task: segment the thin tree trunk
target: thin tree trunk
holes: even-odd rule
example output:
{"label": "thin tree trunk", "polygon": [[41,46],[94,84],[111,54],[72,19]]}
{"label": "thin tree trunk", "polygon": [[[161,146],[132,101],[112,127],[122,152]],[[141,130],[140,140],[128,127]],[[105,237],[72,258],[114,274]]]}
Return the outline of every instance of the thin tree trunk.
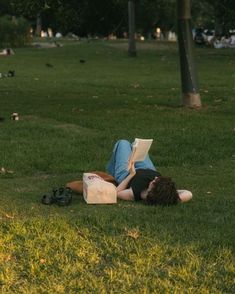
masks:
{"label": "thin tree trunk", "polygon": [[41,13],[39,13],[37,14],[36,25],[36,35],[37,37],[41,37],[42,22],[41,19]]}
{"label": "thin tree trunk", "polygon": [[17,24],[17,19],[15,15],[12,15],[12,22],[15,24]]}
{"label": "thin tree trunk", "polygon": [[221,37],[223,32],[223,28],[221,23],[217,16],[215,18],[215,36],[219,36]]}
{"label": "thin tree trunk", "polygon": [[129,45],[128,52],[129,56],[134,57],[137,55],[136,49],[135,34],[135,0],[129,0],[128,3],[128,10],[129,28]]}
{"label": "thin tree trunk", "polygon": [[195,65],[194,56],[194,46],[192,34],[191,19],[191,15],[190,0],[177,0],[178,20],[178,38],[180,61],[181,73],[182,95],[183,105],[189,107],[201,107],[201,100],[198,88],[197,74]]}

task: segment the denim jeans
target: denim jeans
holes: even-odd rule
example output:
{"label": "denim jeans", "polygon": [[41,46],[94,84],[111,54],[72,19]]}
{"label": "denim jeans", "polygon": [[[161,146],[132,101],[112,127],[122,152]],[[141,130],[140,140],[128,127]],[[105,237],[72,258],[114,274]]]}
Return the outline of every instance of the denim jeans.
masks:
{"label": "denim jeans", "polygon": [[[127,169],[128,165],[128,161],[131,153],[132,151],[132,145],[129,141],[125,140],[121,140],[117,141],[113,149],[112,155],[111,158],[108,163],[107,168],[108,173],[112,175],[115,179],[118,184],[120,183],[127,177],[129,173]],[[149,157],[149,155],[147,155],[144,161],[138,162],[135,163],[135,168],[136,170],[141,169],[149,169],[156,170],[156,169],[153,164]]]}

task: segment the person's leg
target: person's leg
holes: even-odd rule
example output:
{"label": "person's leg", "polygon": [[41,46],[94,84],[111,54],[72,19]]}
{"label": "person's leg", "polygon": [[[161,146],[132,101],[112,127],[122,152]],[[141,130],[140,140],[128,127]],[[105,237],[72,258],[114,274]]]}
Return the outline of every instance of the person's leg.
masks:
{"label": "person's leg", "polygon": [[[66,187],[69,187],[73,192],[81,194],[83,193],[83,181],[81,180],[76,180],[78,181],[73,181],[66,184]],[[110,175],[104,172],[100,171],[92,171],[89,173],[92,173],[98,175],[106,181],[111,183],[115,185],[117,184],[114,178]]]}
{"label": "person's leg", "polygon": [[117,184],[114,177],[107,173],[102,171],[91,171],[91,173],[93,173],[99,176],[107,182],[111,183],[115,185],[117,185]]}
{"label": "person's leg", "polygon": [[81,194],[83,193],[83,181],[81,180],[79,181],[73,181],[66,184],[66,187],[69,187],[72,191],[76,193]]}
{"label": "person's leg", "polygon": [[129,174],[128,169],[127,171],[128,162],[132,149],[131,143],[129,141],[125,140],[119,140],[115,145],[112,154],[111,158],[107,166],[107,169],[109,173],[113,176],[118,184]]}

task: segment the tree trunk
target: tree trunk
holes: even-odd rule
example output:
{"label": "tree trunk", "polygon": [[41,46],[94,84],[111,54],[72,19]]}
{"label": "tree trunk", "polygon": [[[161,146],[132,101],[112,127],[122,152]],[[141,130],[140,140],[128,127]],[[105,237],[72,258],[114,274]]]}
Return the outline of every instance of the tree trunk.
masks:
{"label": "tree trunk", "polygon": [[129,0],[128,3],[128,11],[129,29],[129,45],[128,52],[129,56],[134,57],[137,55],[136,51],[135,34],[135,0]]}
{"label": "tree trunk", "polygon": [[218,17],[216,15],[215,17],[215,36],[217,36],[221,37],[223,33],[223,27]]}
{"label": "tree trunk", "polygon": [[41,13],[39,13],[37,14],[36,25],[36,33],[35,33],[37,37],[41,37],[42,22],[41,19]]}
{"label": "tree trunk", "polygon": [[178,38],[180,61],[181,73],[182,95],[183,105],[189,107],[201,107],[201,100],[200,95],[198,89],[197,75],[195,66],[194,55],[194,46],[192,34],[191,17],[190,0],[177,0],[178,20]]}
{"label": "tree trunk", "polygon": [[12,22],[15,24],[17,24],[17,19],[15,15],[12,15]]}

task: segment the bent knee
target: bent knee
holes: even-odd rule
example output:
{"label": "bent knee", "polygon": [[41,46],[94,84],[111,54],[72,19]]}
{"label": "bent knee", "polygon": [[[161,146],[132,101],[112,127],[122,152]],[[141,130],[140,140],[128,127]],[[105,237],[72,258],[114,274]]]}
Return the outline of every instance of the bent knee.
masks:
{"label": "bent knee", "polygon": [[117,141],[116,144],[117,145],[121,145],[119,144],[126,145],[130,145],[130,142],[128,140],[124,139],[121,139]]}

